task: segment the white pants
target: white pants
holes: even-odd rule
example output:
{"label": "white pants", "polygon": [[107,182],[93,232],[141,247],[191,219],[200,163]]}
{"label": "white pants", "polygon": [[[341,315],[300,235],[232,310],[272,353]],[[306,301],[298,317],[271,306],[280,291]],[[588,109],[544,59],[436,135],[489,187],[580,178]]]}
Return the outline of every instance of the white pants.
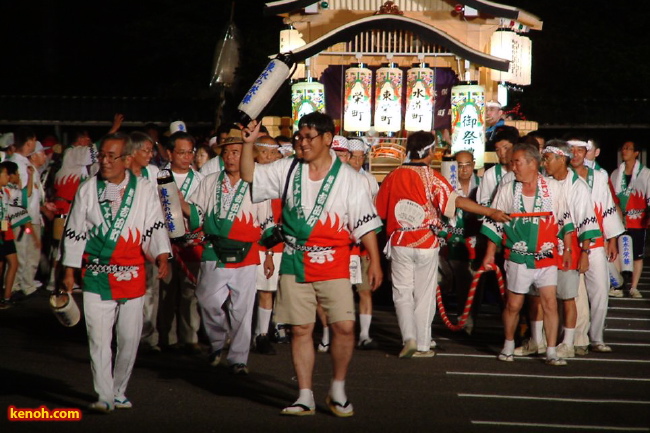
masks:
{"label": "white pants", "polygon": [[608,305],[609,277],[606,253],[604,247],[600,247],[591,250],[589,258],[589,269],[584,275],[584,285],[586,289],[586,296],[581,296],[581,291],[579,290],[578,298],[576,299],[578,311],[578,320],[576,328],[575,344],[579,346],[587,345],[591,340],[591,343],[600,343],[604,342],[604,329]]}
{"label": "white pants", "polygon": [[403,341],[416,340],[418,351],[428,351],[431,343],[431,327],[435,312],[435,289],[437,282],[438,258],[439,248],[431,249],[426,249],[403,247],[392,247],[391,256],[391,272],[393,288],[393,298],[397,317]]}
{"label": "white pants", "polygon": [[143,303],[143,323],[141,341],[152,346],[157,346],[159,338],[157,326],[157,316],[159,300],[159,279],[157,278],[158,268],[155,264],[147,261],[145,264],[146,276],[146,283],[147,285]]}
{"label": "white pants", "polygon": [[[83,296],[84,312],[88,337],[94,386],[100,401],[106,402],[112,407],[115,398],[124,399],[127,386],[135,361],[142,328],[142,319],[143,297],[128,300],[124,303],[113,300],[102,300],[99,294],[84,291]],[[112,351],[111,347],[114,324],[116,329],[117,352],[115,358],[115,363],[112,369]]]}
{"label": "white pants", "polygon": [[230,365],[240,363],[246,364],[248,359],[251,337],[252,317],[256,291],[255,287],[256,279],[257,265],[251,265],[238,268],[216,268],[216,262],[201,262],[196,295],[198,299],[205,329],[213,351],[222,349],[229,334],[231,341],[228,353],[227,360]]}
{"label": "white pants", "polygon": [[18,263],[18,267],[14,284],[12,291],[14,292],[22,290],[27,293],[33,292],[36,288],[35,283],[36,274],[40,260],[40,249],[36,248],[34,242],[36,238],[41,239],[41,225],[37,224],[33,224],[32,233],[23,233],[22,237],[20,241],[18,239],[21,229],[18,227],[13,229],[15,238],[15,244],[17,252]]}

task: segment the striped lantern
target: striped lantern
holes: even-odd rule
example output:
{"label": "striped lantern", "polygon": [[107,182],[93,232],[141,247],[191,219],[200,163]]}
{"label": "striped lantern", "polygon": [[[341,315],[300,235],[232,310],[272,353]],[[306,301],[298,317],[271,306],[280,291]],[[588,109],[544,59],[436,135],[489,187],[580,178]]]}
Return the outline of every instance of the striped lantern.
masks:
{"label": "striped lantern", "polygon": [[292,122],[294,132],[298,130],[298,123],[301,117],[314,111],[325,112],[325,94],[324,85],[311,79],[307,79],[296,83],[291,86],[292,114]]}
{"label": "striped lantern", "polygon": [[462,85],[454,86],[451,90],[452,127],[451,150],[452,155],[461,150],[468,150],[472,152],[474,156],[476,169],[481,169],[484,165],[485,139],[485,116],[486,112],[485,103],[485,90],[482,86],[476,85]]}
{"label": "striped lantern", "polygon": [[407,96],[405,122],[405,129],[408,131],[431,131],[433,123],[434,97],[434,71],[425,63],[420,64],[414,64],[412,68],[407,71]]}
{"label": "striped lantern", "polygon": [[344,120],[344,130],[352,132],[367,132],[371,127],[371,101],[372,79],[372,71],[366,67],[364,63],[360,63],[349,68],[345,72]]}
{"label": "striped lantern", "polygon": [[401,114],[403,75],[402,70],[398,68],[396,63],[391,63],[381,66],[375,73],[375,104],[374,127],[377,132],[397,132],[401,130]]}

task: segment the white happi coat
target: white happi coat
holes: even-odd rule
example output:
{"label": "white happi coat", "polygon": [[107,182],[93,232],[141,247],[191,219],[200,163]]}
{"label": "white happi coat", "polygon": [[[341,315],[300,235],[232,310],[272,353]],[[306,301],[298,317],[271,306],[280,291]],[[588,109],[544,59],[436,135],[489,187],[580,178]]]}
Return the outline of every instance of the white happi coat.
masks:
{"label": "white happi coat", "polygon": [[511,171],[506,171],[502,164],[497,164],[484,172],[477,190],[476,201],[483,206],[489,207],[493,200],[499,185],[510,181],[514,180],[514,173]]}
{"label": "white happi coat", "polygon": [[[145,274],[144,267],[145,259],[153,260],[160,254],[172,252],[156,190],[148,180],[137,177],[133,200],[106,269],[107,279],[108,287],[84,287],[84,290],[100,293],[103,299],[129,299],[145,295]],[[97,177],[93,176],[81,184],[76,195],[67,220],[63,242],[62,264],[68,267],[79,268],[92,262],[96,257],[96,251],[90,251],[89,245],[97,245],[110,231],[109,223],[104,218],[97,191]],[[127,171],[128,178],[134,175]],[[111,265],[116,271],[112,273]],[[118,215],[112,218],[114,222]],[[122,268],[129,272],[122,272]]]}

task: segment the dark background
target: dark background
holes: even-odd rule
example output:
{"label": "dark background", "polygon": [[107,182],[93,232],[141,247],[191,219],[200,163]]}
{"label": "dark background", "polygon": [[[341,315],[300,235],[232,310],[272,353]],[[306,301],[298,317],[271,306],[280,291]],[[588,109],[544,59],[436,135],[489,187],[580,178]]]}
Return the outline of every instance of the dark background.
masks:
{"label": "dark background", "polygon": [[[0,3],[0,16],[2,64],[0,71],[0,119],[25,119],[36,106],[41,110],[54,105],[44,116],[55,117],[61,110],[58,105],[61,96],[96,98],[96,105],[108,106],[108,112],[119,111],[122,106],[134,107],[126,119],[165,121],[179,119],[212,122],[218,98],[209,88],[214,51],[230,16],[231,2],[226,0],[114,0],[79,3],[66,1],[17,1]],[[649,91],[646,82],[650,74],[650,39],[645,28],[646,13],[644,5],[598,0],[588,2],[560,0],[509,0],[500,3],[516,6],[540,17],[544,21],[543,31],[533,31],[533,84],[520,92],[510,92],[511,105],[521,102],[521,111],[526,118],[538,121],[549,137],[559,135],[566,129],[585,131],[614,147],[628,137],[644,141],[648,138]],[[235,22],[240,32],[241,54],[238,84],[229,91],[226,113],[232,110],[268,61],[268,56],[278,51],[278,33],[283,25],[280,17],[263,17],[263,0],[236,0],[235,5]],[[276,102],[271,114],[289,115],[290,105],[286,95]],[[89,113],[61,113],[85,121]],[[43,100],[35,103],[33,98],[20,99],[19,95],[39,95]],[[134,97],[143,105],[139,112]]]}

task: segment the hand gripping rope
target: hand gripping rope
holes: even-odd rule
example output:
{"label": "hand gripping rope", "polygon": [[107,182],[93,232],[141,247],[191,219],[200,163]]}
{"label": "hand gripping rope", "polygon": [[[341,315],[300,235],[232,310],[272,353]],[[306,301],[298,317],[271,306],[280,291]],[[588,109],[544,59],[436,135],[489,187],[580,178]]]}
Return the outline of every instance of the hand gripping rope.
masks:
{"label": "hand gripping rope", "polygon": [[465,325],[471,309],[478,283],[483,273],[490,271],[494,271],[496,274],[498,285],[501,297],[505,298],[505,284],[503,278],[502,272],[496,264],[491,264],[480,267],[475,274],[469,290],[465,306],[462,314],[459,319],[458,324],[453,324],[448,317],[442,300],[442,296],[439,285],[437,286],[436,293],[436,300],[439,312],[442,319],[447,328],[453,331],[459,331],[463,329]]}

